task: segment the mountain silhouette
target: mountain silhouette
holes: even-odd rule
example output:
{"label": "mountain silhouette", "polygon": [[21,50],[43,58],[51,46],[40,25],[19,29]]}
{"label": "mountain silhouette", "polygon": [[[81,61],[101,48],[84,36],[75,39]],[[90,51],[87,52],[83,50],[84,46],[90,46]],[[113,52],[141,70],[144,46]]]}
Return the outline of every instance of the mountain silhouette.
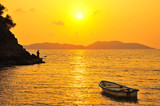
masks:
{"label": "mountain silhouette", "polygon": [[94,43],[87,46],[79,45],[66,44],[54,43],[37,43],[29,45],[24,45],[24,48],[29,49],[153,49],[155,48],[151,48],[151,47],[136,43],[125,43],[118,41],[108,41],[110,42],[105,41],[101,42],[103,41],[98,41]]}
{"label": "mountain silhouette", "polygon": [[52,43],[34,43],[36,44],[27,45],[23,45],[25,49],[26,48],[29,49],[27,48],[32,49],[84,49],[85,47],[81,45],[78,45],[66,44]]}
{"label": "mountain silhouette", "polygon": [[151,47],[136,43],[125,43],[118,41],[111,41],[109,42],[105,41],[103,42],[100,41],[96,42],[87,46],[86,48],[89,49],[154,49],[152,48]]}

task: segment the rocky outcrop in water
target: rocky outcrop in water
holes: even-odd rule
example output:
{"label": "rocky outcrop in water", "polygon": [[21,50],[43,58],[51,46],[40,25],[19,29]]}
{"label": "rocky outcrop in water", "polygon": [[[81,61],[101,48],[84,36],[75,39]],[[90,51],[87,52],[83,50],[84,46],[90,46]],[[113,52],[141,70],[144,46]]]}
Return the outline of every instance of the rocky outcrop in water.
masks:
{"label": "rocky outcrop in water", "polygon": [[0,66],[4,66],[21,65],[28,65],[40,63],[43,63],[42,59],[32,54],[31,56],[30,53],[25,50],[19,43],[18,45],[18,42],[14,35],[10,30],[10,28],[15,26],[15,22],[14,24],[13,22],[9,15],[5,15],[7,16],[5,17],[2,16],[3,12],[4,8],[5,9],[0,3]]}

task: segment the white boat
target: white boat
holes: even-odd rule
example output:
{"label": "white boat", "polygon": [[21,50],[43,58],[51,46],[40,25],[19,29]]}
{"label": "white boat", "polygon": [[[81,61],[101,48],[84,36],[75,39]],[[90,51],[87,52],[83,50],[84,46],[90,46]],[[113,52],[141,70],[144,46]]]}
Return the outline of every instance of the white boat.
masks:
{"label": "white boat", "polygon": [[104,90],[102,91],[110,95],[120,97],[133,97],[133,98],[137,97],[137,94],[139,90],[137,89],[130,88],[123,85],[118,84],[113,82],[105,81],[101,81],[99,84],[99,86]]}

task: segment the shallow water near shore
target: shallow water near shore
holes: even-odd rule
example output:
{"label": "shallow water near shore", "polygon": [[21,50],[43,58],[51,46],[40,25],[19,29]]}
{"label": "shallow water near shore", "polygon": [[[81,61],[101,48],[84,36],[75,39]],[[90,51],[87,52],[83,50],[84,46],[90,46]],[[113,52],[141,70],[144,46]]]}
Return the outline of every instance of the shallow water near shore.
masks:
{"label": "shallow water near shore", "polygon": [[[40,56],[43,57],[46,63],[42,64],[31,65],[25,66],[17,66],[0,69],[0,104],[3,105],[160,105],[160,50],[151,49],[141,50],[125,50],[117,49],[115,50],[40,50]],[[105,80],[115,82],[130,87],[139,89],[137,100],[129,100],[119,99],[103,94],[101,88],[97,85],[101,80]],[[27,50],[31,53],[36,53],[36,50],[32,49]]]}

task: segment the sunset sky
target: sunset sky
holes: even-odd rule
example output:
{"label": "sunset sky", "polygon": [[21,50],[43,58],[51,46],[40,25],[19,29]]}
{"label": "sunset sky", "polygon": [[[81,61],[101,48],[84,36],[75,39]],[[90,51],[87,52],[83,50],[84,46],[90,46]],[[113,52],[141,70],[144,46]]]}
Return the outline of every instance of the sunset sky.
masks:
{"label": "sunset sky", "polygon": [[160,49],[160,0],[1,0],[0,4],[2,4],[8,9],[7,13],[11,16],[15,23],[17,24],[16,27],[11,30],[15,35],[16,38],[18,38],[19,43],[23,45],[35,43],[49,42],[58,43],[63,43],[76,44],[87,45],[92,43],[96,41],[120,41],[128,43],[138,43]]}

